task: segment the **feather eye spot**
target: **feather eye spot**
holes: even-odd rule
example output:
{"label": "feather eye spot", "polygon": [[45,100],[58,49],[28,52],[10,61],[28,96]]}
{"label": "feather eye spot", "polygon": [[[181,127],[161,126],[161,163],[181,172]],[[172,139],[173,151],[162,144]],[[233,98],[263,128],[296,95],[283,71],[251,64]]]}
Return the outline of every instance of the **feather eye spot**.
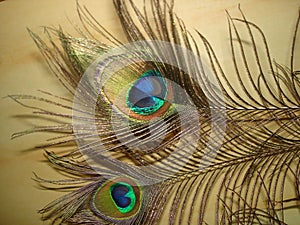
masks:
{"label": "feather eye spot", "polygon": [[119,177],[107,181],[100,185],[94,193],[91,199],[90,205],[93,212],[98,216],[106,220],[115,221],[122,221],[130,219],[136,215],[139,211],[141,207],[142,191],[140,187],[137,182],[129,178],[125,177]]}
{"label": "feather eye spot", "polygon": [[167,86],[166,80],[162,77],[159,71],[153,70],[149,70],[144,73],[134,84],[129,90],[127,94],[127,106],[135,113],[143,115],[150,115],[159,110],[165,103],[165,99],[168,91]]}
{"label": "feather eye spot", "polygon": [[136,197],[133,189],[131,185],[128,184],[123,182],[119,182],[111,186],[110,191],[111,196],[116,206],[119,210],[121,213],[125,213],[129,212],[133,209],[136,202]]}

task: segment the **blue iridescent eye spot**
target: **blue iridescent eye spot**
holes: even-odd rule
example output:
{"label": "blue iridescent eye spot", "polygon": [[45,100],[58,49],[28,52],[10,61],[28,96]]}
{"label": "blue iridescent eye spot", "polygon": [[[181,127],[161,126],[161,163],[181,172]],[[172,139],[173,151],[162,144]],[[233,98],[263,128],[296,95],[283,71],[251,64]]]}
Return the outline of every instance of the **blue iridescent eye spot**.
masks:
{"label": "blue iridescent eye spot", "polygon": [[133,189],[131,185],[128,184],[123,182],[119,182],[111,186],[110,190],[110,194],[113,201],[118,210],[122,213],[127,213],[133,210],[135,206],[136,202],[136,196]]}
{"label": "blue iridescent eye spot", "polygon": [[142,202],[142,187],[132,179],[125,177],[117,177],[107,181],[100,184],[93,194],[90,200],[90,206],[93,212],[98,216],[102,218],[109,218],[110,221],[116,221],[116,224],[121,224],[120,221],[127,220],[135,216],[140,211]]}
{"label": "blue iridescent eye spot", "polygon": [[143,115],[151,115],[162,107],[166,101],[165,98],[167,94],[167,85],[166,81],[162,76],[160,72],[155,70],[149,70],[144,73],[133,85],[128,91],[127,94],[126,103],[130,110],[138,114]]}
{"label": "blue iridescent eye spot", "polygon": [[117,185],[119,186],[115,186],[111,192],[112,197],[117,206],[119,206],[121,208],[126,208],[131,203],[131,199],[127,197],[126,196],[126,195],[128,192],[129,191],[127,187],[123,185]]}

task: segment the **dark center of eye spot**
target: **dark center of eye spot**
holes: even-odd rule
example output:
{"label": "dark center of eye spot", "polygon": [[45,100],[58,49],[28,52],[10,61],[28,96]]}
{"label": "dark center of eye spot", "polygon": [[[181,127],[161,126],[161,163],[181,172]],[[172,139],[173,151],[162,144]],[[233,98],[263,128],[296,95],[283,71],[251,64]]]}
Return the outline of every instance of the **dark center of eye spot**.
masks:
{"label": "dark center of eye spot", "polygon": [[144,98],[135,103],[135,106],[142,108],[147,107],[155,106],[155,99],[152,97],[147,97],[145,98]]}
{"label": "dark center of eye spot", "polygon": [[130,109],[136,113],[145,115],[149,115],[161,108],[164,103],[167,92],[166,82],[164,78],[160,74],[158,71],[151,70],[146,72],[135,82],[133,86],[129,89],[127,97],[127,105]]}
{"label": "dark center of eye spot", "polygon": [[129,192],[129,190],[126,186],[122,185],[117,185],[112,189],[111,194],[112,197],[117,206],[121,208],[125,208],[129,206],[131,202],[131,199],[125,195]]}

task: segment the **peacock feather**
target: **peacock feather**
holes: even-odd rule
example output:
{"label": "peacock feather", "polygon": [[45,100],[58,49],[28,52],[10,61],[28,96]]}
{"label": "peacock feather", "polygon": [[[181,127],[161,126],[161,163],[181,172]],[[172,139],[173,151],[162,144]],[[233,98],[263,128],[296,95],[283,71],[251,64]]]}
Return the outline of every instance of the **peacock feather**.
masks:
{"label": "peacock feather", "polygon": [[[299,51],[298,30],[300,17],[296,18],[296,22],[291,49],[290,66],[284,66],[272,59],[265,34],[257,25],[248,20],[241,9],[239,18],[234,18],[227,12],[232,74],[228,74],[224,69],[210,43],[203,34],[197,31],[193,34],[187,30],[183,22],[174,12],[174,2],[154,0],[144,3],[144,8],[137,7],[133,0],[113,0],[128,43],[123,43],[97,22],[87,9],[78,4],[77,9],[83,28],[76,27],[81,37],[73,37],[61,29],[45,28],[45,39],[28,30],[30,34],[54,73],[72,97],[60,97],[43,92],[44,97],[21,95],[10,95],[12,99],[46,117],[64,119],[56,124],[16,133],[15,137],[37,132],[54,132],[58,136],[39,148],[47,149],[45,155],[53,167],[67,176],[64,180],[48,180],[35,175],[35,180],[45,188],[67,189],[68,193],[49,204],[39,211],[45,220],[50,220],[54,224],[248,224],[285,224],[285,208],[299,208],[300,196],[300,131],[299,65],[296,61]],[[48,104],[47,109],[27,104],[25,100],[38,101]],[[68,147],[67,151],[59,153],[60,146]],[[57,108],[66,113],[57,112],[48,108]]]}

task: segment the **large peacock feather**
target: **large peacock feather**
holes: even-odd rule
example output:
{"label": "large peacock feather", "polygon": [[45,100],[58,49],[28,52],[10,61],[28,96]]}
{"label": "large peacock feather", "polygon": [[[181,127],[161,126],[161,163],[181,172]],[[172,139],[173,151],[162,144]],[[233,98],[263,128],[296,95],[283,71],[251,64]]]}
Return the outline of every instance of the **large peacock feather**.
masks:
{"label": "large peacock feather", "polygon": [[[300,131],[300,97],[299,66],[295,61],[299,48],[297,39],[299,16],[296,22],[291,49],[290,66],[283,66],[272,60],[266,39],[261,29],[246,18],[240,9],[240,18],[232,18],[228,13],[229,40],[233,73],[229,74],[223,69],[209,41],[198,31],[193,35],[187,30],[184,24],[173,12],[174,2],[151,0],[141,10],[133,1],[113,0],[129,44],[122,43],[97,22],[87,9],[78,4],[78,11],[84,29],[78,28],[81,38],[70,36],[61,29],[45,28],[47,43],[34,33],[29,31],[53,71],[72,97],[60,97],[44,92],[45,97],[11,95],[12,99],[42,115],[63,119],[55,124],[18,133],[14,137],[36,132],[55,132],[58,136],[40,148],[47,148],[46,155],[52,166],[66,175],[67,179],[55,181],[34,177],[42,186],[68,189],[69,193],[45,206],[40,212],[46,220],[50,220],[55,224],[248,224],[285,224],[285,208],[299,208],[300,194]],[[66,113],[28,105],[24,100],[41,101]],[[69,150],[59,155],[57,149],[62,145]],[[104,44],[95,36],[95,32],[108,42]]]}

